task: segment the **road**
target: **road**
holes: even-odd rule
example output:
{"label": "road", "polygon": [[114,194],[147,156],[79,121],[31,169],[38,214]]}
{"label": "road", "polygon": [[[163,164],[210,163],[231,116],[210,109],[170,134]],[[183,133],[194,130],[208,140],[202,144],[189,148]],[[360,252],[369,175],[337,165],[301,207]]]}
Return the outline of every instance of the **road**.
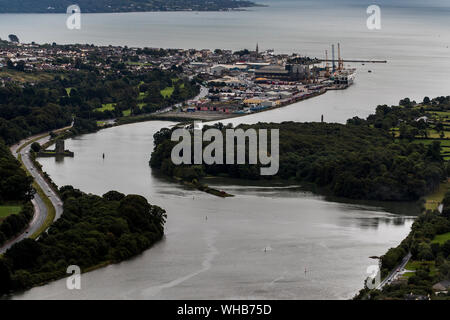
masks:
{"label": "road", "polygon": [[[63,211],[63,204],[61,200],[39,173],[38,169],[34,167],[32,162],[29,158],[29,155],[31,144],[27,145],[18,152],[17,151],[22,146],[30,141],[42,136],[43,137],[35,141],[42,145],[50,140],[48,133],[46,134],[41,134],[27,138],[12,146],[10,149],[13,155],[18,158],[19,153],[26,169],[31,175],[39,186],[40,186],[44,193],[50,200],[55,210],[55,220],[59,219]],[[35,211],[35,213],[32,220],[24,232],[0,248],[0,254],[4,253],[9,248],[16,243],[32,235],[41,228],[42,225],[44,224],[49,213],[43,199],[36,193],[32,201]],[[64,130],[71,127],[67,127],[60,130]]]}
{"label": "road", "polygon": [[205,97],[209,94],[209,89],[207,87],[201,86],[200,89],[200,91],[198,95],[194,98],[191,100],[197,101]]}
{"label": "road", "polygon": [[411,258],[412,257],[411,253],[408,253],[403,259],[399,266],[398,266],[382,281],[376,289],[381,290],[386,285],[391,283],[405,267]]}

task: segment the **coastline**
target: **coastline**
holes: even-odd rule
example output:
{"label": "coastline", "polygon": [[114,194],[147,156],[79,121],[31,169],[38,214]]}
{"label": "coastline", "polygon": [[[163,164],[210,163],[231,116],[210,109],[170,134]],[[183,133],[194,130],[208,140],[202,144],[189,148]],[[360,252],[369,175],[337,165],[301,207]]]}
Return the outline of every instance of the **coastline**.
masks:
{"label": "coastline", "polygon": [[[332,89],[328,88],[322,89],[307,96],[302,97],[289,102],[272,107],[254,111],[254,112],[248,114],[242,113],[224,114],[226,113],[211,113],[206,111],[186,112],[178,112],[170,111],[158,114],[152,113],[135,116],[121,117],[116,119],[116,122],[112,124],[112,126],[135,123],[140,122],[160,120],[179,122],[178,124],[180,124],[192,121],[218,121],[235,118],[242,117],[265,112],[274,110],[288,106],[326,94],[328,91],[345,90],[349,87],[342,89]],[[105,129],[111,126],[103,126],[99,129]]]}
{"label": "coastline", "polygon": [[[249,3],[241,7],[223,7],[215,9],[201,8],[167,8],[163,10],[152,9],[148,10],[143,9],[131,8],[128,11],[126,8],[122,7],[117,8],[117,10],[113,9],[106,11],[100,9],[98,10],[87,9],[87,10],[82,7],[82,14],[103,14],[126,13],[132,13],[171,12],[191,12],[195,13],[200,12],[244,12],[249,11],[253,8],[265,7],[269,7],[269,5],[249,1]],[[5,14],[67,14],[66,10],[56,10],[50,11],[47,7],[46,11],[42,10],[18,11],[0,11],[0,15]]]}
{"label": "coastline", "polygon": [[[83,270],[83,274],[84,273],[96,270],[112,264],[114,264],[114,262],[108,261],[110,262],[106,261],[102,263],[101,263]],[[161,119],[151,119],[153,120],[148,120],[150,121],[159,120]],[[40,284],[43,285],[47,283],[45,283]]]}

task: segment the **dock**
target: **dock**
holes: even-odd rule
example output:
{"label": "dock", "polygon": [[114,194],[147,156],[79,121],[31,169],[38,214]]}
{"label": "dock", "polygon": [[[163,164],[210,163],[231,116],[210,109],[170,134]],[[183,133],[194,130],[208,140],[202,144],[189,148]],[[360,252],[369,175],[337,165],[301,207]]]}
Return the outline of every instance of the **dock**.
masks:
{"label": "dock", "polygon": [[[345,62],[350,63],[386,63],[389,61],[385,60],[361,60],[355,59],[357,60],[340,60],[345,63]],[[319,59],[317,59],[318,61],[323,62],[333,62],[333,60]]]}

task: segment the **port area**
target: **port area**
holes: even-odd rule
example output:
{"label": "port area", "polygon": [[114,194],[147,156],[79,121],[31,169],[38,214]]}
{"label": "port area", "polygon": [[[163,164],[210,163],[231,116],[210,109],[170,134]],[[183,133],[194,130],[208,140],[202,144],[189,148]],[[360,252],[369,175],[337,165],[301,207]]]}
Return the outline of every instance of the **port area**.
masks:
{"label": "port area", "polygon": [[332,48],[332,58],[328,60],[328,51],[325,52],[326,59],[319,59],[296,55],[277,55],[270,51],[259,52],[258,45],[256,50],[246,55],[245,61],[234,60],[230,58],[227,64],[216,64],[209,60],[193,62],[185,67],[185,72],[200,81],[202,85],[200,94],[194,98],[158,114],[159,117],[172,117],[210,121],[224,119],[269,110],[299,102],[325,93],[329,90],[345,90],[354,83],[357,69],[343,66],[348,61],[341,58],[340,47],[338,43],[338,55],[336,60],[334,44]]}
{"label": "port area", "polygon": [[[238,117],[244,115],[266,111],[282,107],[289,105],[324,94],[330,90],[345,90],[353,84],[356,71],[355,69],[348,70],[344,69],[335,73],[334,77],[326,76],[318,77],[314,83],[306,84],[302,82],[273,80],[273,79],[260,78],[244,81],[244,87],[228,86],[217,88],[213,85],[207,83],[210,94],[200,99],[190,101],[184,106],[180,106],[164,113],[160,113],[155,117],[175,117],[190,120],[214,121]],[[226,78],[221,80],[229,81],[229,78]]]}

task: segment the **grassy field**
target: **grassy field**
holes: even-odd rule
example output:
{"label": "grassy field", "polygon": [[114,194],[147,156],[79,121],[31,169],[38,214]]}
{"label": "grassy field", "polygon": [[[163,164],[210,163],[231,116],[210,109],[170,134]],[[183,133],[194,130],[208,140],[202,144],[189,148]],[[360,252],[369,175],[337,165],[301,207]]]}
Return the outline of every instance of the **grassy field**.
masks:
{"label": "grassy field", "polygon": [[441,137],[441,132],[437,132],[436,130],[427,130],[428,138],[437,139],[446,139],[450,138],[450,132],[448,131],[443,131],[444,135],[445,136]]}
{"label": "grassy field", "polygon": [[[173,93],[175,89],[175,86],[170,86],[172,87],[167,87],[164,89],[160,91],[161,95],[165,98],[170,98]],[[115,103],[109,103],[107,104],[103,104],[101,108],[96,108],[95,111],[103,112],[108,110],[112,112],[115,108]],[[141,110],[145,104],[143,101],[144,100],[146,96],[146,92],[139,92],[139,94],[137,98],[138,103],[137,105]],[[126,117],[131,115],[131,109],[127,109],[127,110],[122,111],[122,116]],[[178,79],[172,79],[173,84],[180,80]],[[184,83],[180,84],[180,88],[184,88]],[[72,89],[70,88],[66,88],[66,90]],[[70,93],[68,90],[68,94],[70,95]],[[143,83],[142,81],[141,84]]]}
{"label": "grassy field", "polygon": [[441,244],[441,245],[445,243],[445,242],[450,240],[450,232],[444,234],[438,235],[433,239],[431,243],[436,243]]}
{"label": "grassy field", "polygon": [[445,182],[447,183],[441,183],[438,189],[434,192],[426,196],[425,199],[426,200],[425,207],[426,210],[434,210],[438,209],[439,204],[442,202],[446,193],[449,190],[450,186],[450,182]]}
{"label": "grassy field", "polygon": [[166,87],[165,89],[161,90],[161,95],[166,98],[171,96],[174,90],[174,87]]}
{"label": "grassy field", "polygon": [[[174,91],[175,87],[173,86],[171,87],[167,87],[164,89],[160,91],[162,96],[166,98],[171,96]],[[180,88],[184,88],[184,84],[182,83],[180,86]],[[175,82],[177,81],[172,80]]]}
{"label": "grassy field", "polygon": [[[435,276],[437,271],[435,265],[435,261],[420,261],[410,260],[405,267],[406,271],[407,270],[415,271],[421,268],[428,267],[430,271],[430,276]],[[413,274],[409,275],[406,275],[407,277],[412,275]]]}
{"label": "grassy field", "polygon": [[4,206],[0,206],[0,222],[10,215],[19,213],[22,207],[19,205],[2,205]]}
{"label": "grassy field", "polygon": [[440,118],[450,118],[450,111],[430,111],[431,114],[434,114]]}
{"label": "grassy field", "polygon": [[101,108],[96,108],[95,111],[99,111],[101,112],[109,110],[109,111],[113,111],[115,109],[115,105],[113,103],[109,103],[107,104],[103,104]]}
{"label": "grassy field", "polygon": [[139,92],[138,100],[143,100],[145,98],[146,94],[145,92]]}
{"label": "grassy field", "polygon": [[[412,141],[415,143],[421,143],[425,145],[428,145],[433,143],[433,141],[439,141],[441,144],[441,156],[442,154],[444,160],[446,161],[450,161],[450,140],[446,139],[417,139]],[[449,133],[444,133],[450,137]]]}
{"label": "grassy field", "polygon": [[405,272],[402,276],[402,278],[407,279],[414,275],[416,273],[414,272]]}
{"label": "grassy field", "polygon": [[21,72],[16,70],[2,69],[0,72],[0,78],[10,78],[14,80],[15,81],[23,83],[28,82],[35,82],[52,80],[57,75],[56,73],[40,72]]}

